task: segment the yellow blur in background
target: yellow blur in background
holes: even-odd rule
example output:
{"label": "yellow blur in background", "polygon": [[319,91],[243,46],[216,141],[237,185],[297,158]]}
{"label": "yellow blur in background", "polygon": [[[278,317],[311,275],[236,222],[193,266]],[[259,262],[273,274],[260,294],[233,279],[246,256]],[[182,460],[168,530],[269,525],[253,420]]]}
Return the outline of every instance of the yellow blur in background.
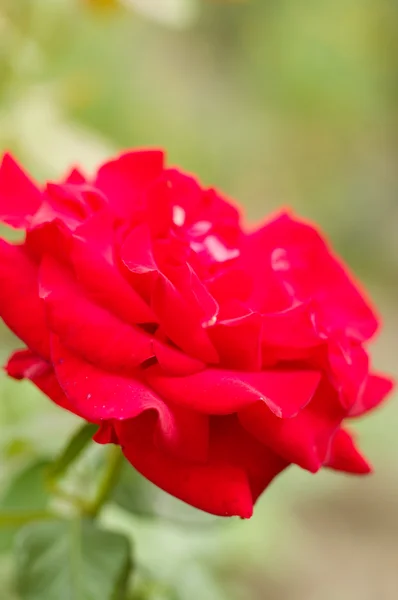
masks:
{"label": "yellow blur in background", "polygon": [[[0,150],[10,150],[39,179],[57,177],[74,162],[90,170],[112,153],[131,146],[161,146],[167,149],[170,162],[198,175],[204,183],[218,187],[244,205],[247,220],[258,219],[281,206],[289,205],[298,213],[319,223],[356,274],[363,280],[383,315],[384,330],[374,346],[375,367],[394,374],[398,373],[398,3],[394,0],[222,0],[0,0]],[[327,472],[314,477],[298,470],[287,470],[264,495],[251,522],[228,521],[188,530],[165,520],[153,522],[107,511],[103,521],[130,533],[134,539],[139,573],[154,582],[144,598],[159,600],[394,600],[398,599],[398,403],[394,400],[357,426],[363,448],[373,462],[376,474],[361,480]],[[27,383],[18,384],[0,377],[0,484],[3,489],[13,474],[33,459],[54,455],[76,424],[75,418],[58,410]],[[12,600],[12,559],[0,532],[0,600]],[[0,357],[3,363],[17,341],[2,327]]]}

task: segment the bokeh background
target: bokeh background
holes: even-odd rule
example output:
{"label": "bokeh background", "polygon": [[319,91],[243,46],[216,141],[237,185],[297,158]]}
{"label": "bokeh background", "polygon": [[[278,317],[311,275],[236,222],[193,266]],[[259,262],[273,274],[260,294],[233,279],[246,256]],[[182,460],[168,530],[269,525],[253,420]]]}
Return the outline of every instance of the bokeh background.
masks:
{"label": "bokeh background", "polygon": [[[161,146],[167,148],[170,162],[197,174],[205,184],[217,186],[244,205],[248,221],[288,204],[301,215],[317,221],[372,294],[384,318],[384,329],[374,346],[374,365],[393,374],[398,372],[398,5],[395,0],[123,0],[0,0],[0,150],[10,150],[39,180],[58,177],[73,162],[90,170],[112,153],[130,146]],[[108,507],[103,516],[104,523],[131,535],[134,540],[137,568],[134,600],[395,600],[398,596],[398,403],[394,400],[357,426],[363,447],[374,463],[376,474],[362,480],[325,472],[314,477],[296,469],[285,472],[261,499],[251,522],[207,520],[176,505],[138,481],[132,507],[119,489],[119,506]],[[29,385],[0,378],[0,506],[24,504],[40,495],[34,479],[34,463],[53,457],[77,423],[72,416],[59,411]],[[13,592],[13,559],[10,532],[0,531],[0,599],[17,600]],[[6,490],[12,476],[33,464],[31,485],[11,502]],[[169,512],[190,524],[133,515],[149,505],[153,512]],[[3,327],[0,331],[0,356],[2,363],[17,341]]]}

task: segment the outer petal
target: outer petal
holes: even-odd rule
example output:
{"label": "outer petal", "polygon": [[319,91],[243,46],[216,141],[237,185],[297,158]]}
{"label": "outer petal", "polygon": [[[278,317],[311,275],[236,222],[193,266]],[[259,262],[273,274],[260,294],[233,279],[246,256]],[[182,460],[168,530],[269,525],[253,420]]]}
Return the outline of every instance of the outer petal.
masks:
{"label": "outer petal", "polygon": [[277,474],[287,467],[289,463],[278,455],[253,439],[241,425],[236,415],[213,418],[211,428],[212,436],[210,454],[214,461],[230,462],[237,465],[243,469],[247,475],[254,503]]}
{"label": "outer petal", "polygon": [[120,216],[132,216],[134,212],[141,211],[145,208],[143,195],[154,180],[161,176],[164,166],[164,153],[159,150],[128,151],[114,160],[104,164],[98,172],[95,184],[107,197],[113,211]]}
{"label": "outer petal", "polygon": [[291,417],[301,410],[312,398],[320,380],[320,374],[316,371],[291,371],[285,370],[265,371],[258,373],[241,372],[218,369],[209,369],[184,377],[170,377],[164,374],[158,365],[145,370],[145,376],[150,386],[166,399],[200,412],[213,415],[227,415],[235,412],[258,401],[264,402],[272,412],[281,417]]}
{"label": "outer petal", "polygon": [[288,419],[277,418],[263,403],[258,402],[240,411],[239,416],[240,421],[247,431],[257,439],[290,462],[295,463],[312,472],[318,471],[324,462],[332,436],[341,422],[345,415],[335,392],[328,386],[323,383],[320,387],[311,403],[300,412],[296,417]]}
{"label": "outer petal", "polygon": [[329,455],[326,465],[327,466],[335,470],[347,472],[353,474],[363,475],[371,472],[372,468],[356,447],[352,437],[345,429],[339,429],[336,433],[334,437],[330,448]]}
{"label": "outer petal", "polygon": [[145,416],[128,423],[124,422],[117,426],[119,441],[127,458],[137,470],[154,483],[166,491],[189,504],[207,512],[221,516],[232,516],[237,515],[243,518],[249,518],[252,514],[253,504],[257,497],[270,482],[287,464],[259,445],[234,424],[224,420],[212,424],[209,462],[204,465],[196,465],[192,463],[174,460],[155,448],[150,436],[152,422]]}
{"label": "outer petal", "polygon": [[132,372],[133,368],[154,356],[152,345],[151,336],[142,330],[126,324],[106,310],[96,305],[84,295],[84,291],[80,289],[67,269],[50,257],[46,257],[43,261],[40,272],[40,293],[45,303],[47,318],[51,331],[59,335],[65,345],[87,360],[103,368],[127,373]]}
{"label": "outer petal", "polygon": [[76,414],[78,414],[71,405],[57,381],[52,365],[29,350],[21,350],[14,353],[10,358],[6,366],[6,371],[9,376],[17,380],[28,379],[33,383],[54,402],[59,406]]}
{"label": "outer petal", "polygon": [[369,357],[365,349],[360,345],[347,342],[348,341],[343,339],[337,341],[331,340],[328,345],[328,355],[331,371],[332,379],[336,388],[339,392],[341,401],[344,407],[350,409],[357,400],[363,393],[369,373]]}
{"label": "outer petal", "polygon": [[93,214],[82,223],[74,226],[72,231],[66,226],[64,221],[57,218],[36,227],[28,233],[27,241],[30,252],[39,260],[47,254],[72,267],[75,275],[83,289],[95,302],[108,309],[127,322],[136,324],[156,321],[156,317],[146,303],[121,275],[114,254],[114,218],[108,211],[102,210]]}
{"label": "outer petal", "polygon": [[44,358],[48,358],[50,354],[49,345],[49,338],[44,309],[38,293],[38,267],[29,257],[24,246],[14,246],[0,239],[0,316],[14,333],[33,350]]}
{"label": "outer petal", "polygon": [[[378,319],[356,283],[340,262],[332,253],[323,239],[311,225],[295,220],[285,213],[265,224],[261,229],[247,237],[244,243],[244,256],[247,263],[252,256],[262,255],[265,265],[270,265],[293,299],[300,301],[312,299],[317,302],[318,326],[326,332],[339,331],[362,342],[373,336],[378,327]],[[261,271],[257,271],[261,282]]]}
{"label": "outer petal", "polygon": [[43,196],[43,202],[31,221],[31,229],[47,223],[51,223],[55,218],[62,222],[68,229],[73,230],[83,223],[92,213],[100,209],[106,205],[106,198],[96,189],[86,184],[81,185],[48,183]]}
{"label": "outer petal", "polygon": [[197,414],[177,406],[169,406],[140,380],[138,371],[129,378],[105,372],[79,358],[63,347],[57,338],[53,338],[53,361],[58,380],[75,412],[92,422],[98,423],[102,421],[131,419],[146,411],[155,411],[157,419],[156,441],[157,445],[180,458],[188,460],[205,460],[207,454],[208,434],[208,420],[206,416]]}
{"label": "outer petal", "polygon": [[172,224],[172,198],[171,185],[164,174],[163,177],[158,179],[155,183],[150,186],[147,195],[147,218],[151,233],[154,238],[159,237],[164,237],[168,235]]}
{"label": "outer petal", "polygon": [[21,168],[11,156],[6,153],[3,157],[0,167],[0,220],[16,228],[27,228],[31,218],[38,209],[42,201],[42,193],[33,181],[25,174]]}
{"label": "outer petal", "polygon": [[70,171],[65,178],[64,183],[68,184],[72,184],[76,185],[83,184],[87,183],[87,179],[85,175],[82,173],[78,167],[73,167]]}
{"label": "outer petal", "polygon": [[394,381],[390,378],[384,376],[382,375],[374,374],[369,376],[362,394],[359,397],[350,410],[349,415],[351,417],[359,417],[375,409],[384,401],[394,388]]}
{"label": "outer petal", "polygon": [[240,217],[238,209],[223,197],[214,189],[203,190],[198,183],[196,179],[189,175],[183,173],[177,169],[166,169],[166,174],[171,186],[173,197],[173,204],[182,209],[181,216],[176,223],[178,226],[190,226],[205,222],[210,223],[215,230],[221,230],[223,234],[232,235],[236,240],[236,233],[240,231],[239,226],[239,219]]}

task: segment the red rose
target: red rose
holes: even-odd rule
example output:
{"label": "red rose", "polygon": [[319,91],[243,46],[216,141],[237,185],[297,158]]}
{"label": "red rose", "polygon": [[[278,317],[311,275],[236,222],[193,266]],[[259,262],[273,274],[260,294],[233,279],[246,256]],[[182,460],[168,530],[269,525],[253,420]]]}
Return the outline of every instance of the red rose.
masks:
{"label": "red rose", "polygon": [[11,356],[6,371],[15,379],[28,378],[56,403],[98,426],[97,442],[119,444],[134,467],[161,488],[196,507],[218,515],[251,516],[254,502],[275,476],[293,462],[314,473],[324,466],[356,474],[369,473],[370,467],[358,451],[346,426],[348,420],[371,410],[381,402],[393,386],[391,380],[371,372],[364,344],[377,332],[377,317],[341,263],[331,252],[321,235],[311,226],[284,212],[249,233],[242,229],[238,209],[213,189],[204,189],[191,177],[165,166],[162,151],[133,151],[103,165],[90,181],[75,169],[61,183],[49,183],[42,189],[32,182],[7,154],[0,169],[0,215],[5,223],[27,231],[24,243],[15,245],[0,241],[0,315],[27,347]]}

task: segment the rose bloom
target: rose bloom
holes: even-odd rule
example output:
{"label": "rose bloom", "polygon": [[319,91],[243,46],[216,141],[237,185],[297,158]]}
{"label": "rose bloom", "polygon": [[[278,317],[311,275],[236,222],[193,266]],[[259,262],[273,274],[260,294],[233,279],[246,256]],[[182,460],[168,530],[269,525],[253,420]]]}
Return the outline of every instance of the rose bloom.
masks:
{"label": "rose bloom", "polygon": [[195,179],[174,168],[166,168],[162,151],[130,151],[102,165],[93,179],[74,169],[60,182],[37,186],[7,154],[0,167],[0,216],[7,225],[25,230],[24,243],[12,244],[0,239],[0,316],[26,346],[12,355],[5,369],[12,378],[30,380],[59,406],[98,426],[96,442],[118,444],[133,467],[158,486],[187,503],[215,515],[250,517],[256,500],[277,474],[293,463],[313,473],[324,467],[354,474],[366,474],[372,469],[357,449],[349,429],[350,421],[378,406],[393,387],[390,379],[372,372],[364,344],[374,336],[379,321],[358,287],[316,228],[283,211],[252,230],[241,228],[239,209],[214,189],[204,189]]}

